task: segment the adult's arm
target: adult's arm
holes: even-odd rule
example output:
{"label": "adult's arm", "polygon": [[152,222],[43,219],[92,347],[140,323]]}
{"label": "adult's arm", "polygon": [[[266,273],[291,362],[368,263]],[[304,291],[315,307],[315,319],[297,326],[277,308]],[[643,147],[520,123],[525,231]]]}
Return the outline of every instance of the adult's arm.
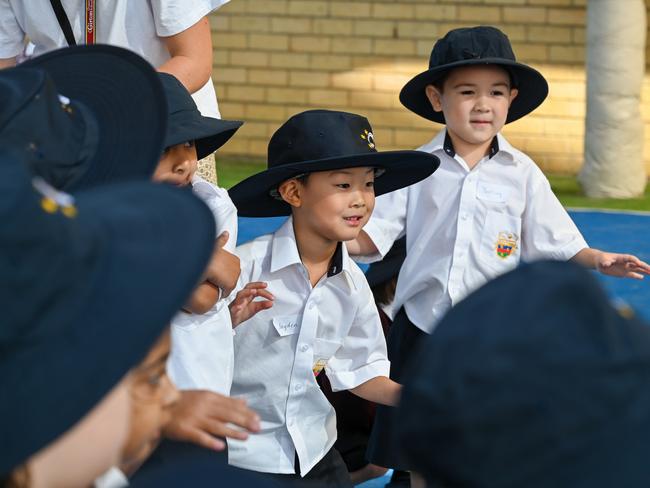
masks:
{"label": "adult's arm", "polygon": [[210,25],[207,18],[203,17],[196,23],[180,33],[167,37],[162,38],[171,56],[169,60],[157,68],[159,71],[168,73],[173,75],[192,93],[196,92],[206,84],[210,78],[212,69],[212,45]]}

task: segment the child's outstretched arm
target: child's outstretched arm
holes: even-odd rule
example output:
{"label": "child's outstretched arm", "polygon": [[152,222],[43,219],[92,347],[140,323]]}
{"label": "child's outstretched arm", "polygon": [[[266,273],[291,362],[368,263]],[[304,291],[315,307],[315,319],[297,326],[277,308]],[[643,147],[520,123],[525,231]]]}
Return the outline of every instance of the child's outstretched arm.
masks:
{"label": "child's outstretched arm", "polygon": [[[232,324],[233,328],[252,317],[257,313],[272,307],[274,298],[272,294],[266,289],[268,283],[262,282],[251,282],[238,292],[235,298],[229,305]],[[254,301],[258,297],[266,299]]]}
{"label": "child's outstretched arm", "polygon": [[590,269],[594,269],[606,275],[621,277],[627,277],[635,279],[643,279],[645,275],[650,275],[650,265],[649,265],[634,255],[626,254],[611,253],[591,248],[585,248],[578,252],[571,260],[581,265]]}
{"label": "child's outstretched arm", "polygon": [[401,393],[402,385],[384,376],[379,376],[371,379],[348,391],[366,400],[389,406],[396,406],[399,402]]}

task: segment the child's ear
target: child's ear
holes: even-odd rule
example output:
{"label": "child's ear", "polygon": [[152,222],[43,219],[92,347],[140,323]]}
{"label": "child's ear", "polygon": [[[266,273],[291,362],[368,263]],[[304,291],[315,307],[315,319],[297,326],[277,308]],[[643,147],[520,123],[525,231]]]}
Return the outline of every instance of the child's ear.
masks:
{"label": "child's ear", "polygon": [[301,193],[301,186],[297,179],[293,178],[282,183],[278,188],[278,192],[284,201],[293,207],[299,208],[302,204]]}
{"label": "child's ear", "polygon": [[518,89],[516,88],[511,88],[510,93],[510,97],[509,106],[510,106],[518,94]]}
{"label": "child's ear", "polygon": [[442,95],[439,89],[434,86],[430,84],[426,86],[425,91],[427,97],[433,108],[435,112],[441,112],[442,108],[441,99]]}

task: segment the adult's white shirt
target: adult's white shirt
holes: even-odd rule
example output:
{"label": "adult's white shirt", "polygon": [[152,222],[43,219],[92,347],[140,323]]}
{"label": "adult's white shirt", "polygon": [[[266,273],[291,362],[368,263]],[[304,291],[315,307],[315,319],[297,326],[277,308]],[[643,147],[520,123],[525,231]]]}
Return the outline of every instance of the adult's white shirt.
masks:
{"label": "adult's white shirt", "polygon": [[[101,0],[96,2],[96,42],[119,46],[132,50],[147,60],[156,68],[171,58],[162,38],[175,35],[194,25],[203,17],[230,0]],[[34,56],[68,45],[49,0],[0,0],[0,58],[11,58],[23,53],[25,36],[32,42]],[[77,43],[83,44],[85,25],[85,0],[60,0],[68,17]],[[203,115],[216,118],[220,117],[213,83],[211,79],[192,96]]]}
{"label": "adult's white shirt", "polygon": [[[489,154],[471,170],[463,159],[455,153],[444,129],[432,140],[418,149],[439,156],[441,163],[439,169],[428,178],[406,188],[378,197],[373,214],[364,229],[378,249],[378,254],[357,260],[370,261],[379,259],[387,253],[394,241],[406,233],[407,254],[399,275],[393,307],[395,313],[403,306],[412,323],[429,334],[447,310],[489,280],[516,267],[519,262],[543,259],[568,260],[588,245],[553,192],[547,179],[537,166],[527,155],[511,146],[501,134],[497,135]],[[517,290],[504,290],[504,294],[516,296]]]}
{"label": "adult's white shirt", "polygon": [[369,286],[361,270],[348,256],[345,246],[339,245],[327,275],[312,287],[296,246],[292,218],[278,230],[236,248],[242,264],[240,285],[254,281],[264,281],[275,298],[272,308],[261,312],[237,327],[235,338],[235,369],[231,395],[246,398],[249,407],[261,416],[261,432],[250,435],[246,441],[228,440],[229,464],[246,469],[272,473],[294,473],[297,452],[302,477],[331,449],[336,439],[336,413],[316,383],[315,374],[324,368],[334,391],[351,389],[377,376],[388,376],[390,365],[387,358],[385,341],[377,309]]}
{"label": "adult's white shirt", "polygon": [[[233,376],[234,358],[232,323],[228,306],[229,297],[221,297],[211,310],[203,314],[196,314],[180,311],[171,322],[171,351],[167,366],[168,375],[179,389],[208,390],[224,395],[229,395]],[[237,238],[237,211],[226,190],[215,185],[195,175],[192,182],[193,191],[210,209],[214,215],[218,237],[223,231],[228,231],[230,238],[223,248],[234,254]],[[192,252],[192,249],[182,249],[178,252]]]}

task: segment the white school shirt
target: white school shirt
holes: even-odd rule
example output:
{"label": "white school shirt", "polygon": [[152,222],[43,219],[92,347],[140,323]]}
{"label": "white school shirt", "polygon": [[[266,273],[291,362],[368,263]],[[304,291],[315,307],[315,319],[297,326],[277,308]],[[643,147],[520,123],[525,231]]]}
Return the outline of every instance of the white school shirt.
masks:
{"label": "white school shirt", "polygon": [[418,149],[440,157],[440,168],[428,178],[406,188],[378,197],[374,211],[364,229],[379,251],[376,255],[359,259],[371,261],[383,257],[397,239],[406,233],[407,255],[399,274],[393,309],[396,313],[403,305],[412,323],[429,334],[447,310],[489,280],[516,267],[519,262],[543,259],[567,260],[588,246],[576,226],[551,190],[549,182],[534,162],[522,152],[512,147],[502,135],[498,134],[492,144],[490,153],[471,170],[462,158],[455,153],[444,129],[433,140]]}
{"label": "white school shirt", "polygon": [[387,358],[385,341],[379,317],[370,288],[361,270],[348,256],[345,246],[339,245],[328,273],[312,289],[306,269],[301,261],[296,245],[292,219],[290,218],[275,233],[260,237],[237,248],[242,264],[241,284],[254,281],[264,281],[275,298],[272,308],[261,312],[237,327],[235,337],[235,370],[231,395],[246,398],[249,407],[261,416],[261,431],[244,441],[228,440],[229,463],[240,468],[271,473],[295,473],[294,460],[297,452],[302,477],[333,447],[337,435],[335,411],[322,392],[315,378],[315,372],[325,369],[334,391],[351,389],[377,376],[388,376],[390,364]]}
{"label": "white school shirt", "polygon": [[[96,4],[96,42],[123,47],[136,52],[157,68],[170,58],[162,38],[178,34],[195,24],[203,17],[230,0],[98,0]],[[0,0],[0,58],[10,58],[23,53],[25,36],[29,38],[33,46],[35,56],[68,45],[49,0]],[[85,25],[85,0],[60,0],[67,15],[77,44],[83,44]],[[211,79],[192,96],[203,116],[220,118],[214,86]]]}
{"label": "white school shirt", "polygon": [[[232,381],[234,361],[233,338],[232,324],[228,307],[229,297],[221,297],[212,309],[204,314],[192,314],[180,311],[173,319],[171,325],[171,352],[167,364],[168,375],[179,389],[205,389],[229,396]],[[212,212],[216,222],[217,236],[227,230],[230,236],[224,248],[228,251],[234,253],[237,239],[237,211],[226,190],[217,186],[195,175],[192,182],[194,193],[205,202]],[[191,253],[192,248],[178,250]]]}

